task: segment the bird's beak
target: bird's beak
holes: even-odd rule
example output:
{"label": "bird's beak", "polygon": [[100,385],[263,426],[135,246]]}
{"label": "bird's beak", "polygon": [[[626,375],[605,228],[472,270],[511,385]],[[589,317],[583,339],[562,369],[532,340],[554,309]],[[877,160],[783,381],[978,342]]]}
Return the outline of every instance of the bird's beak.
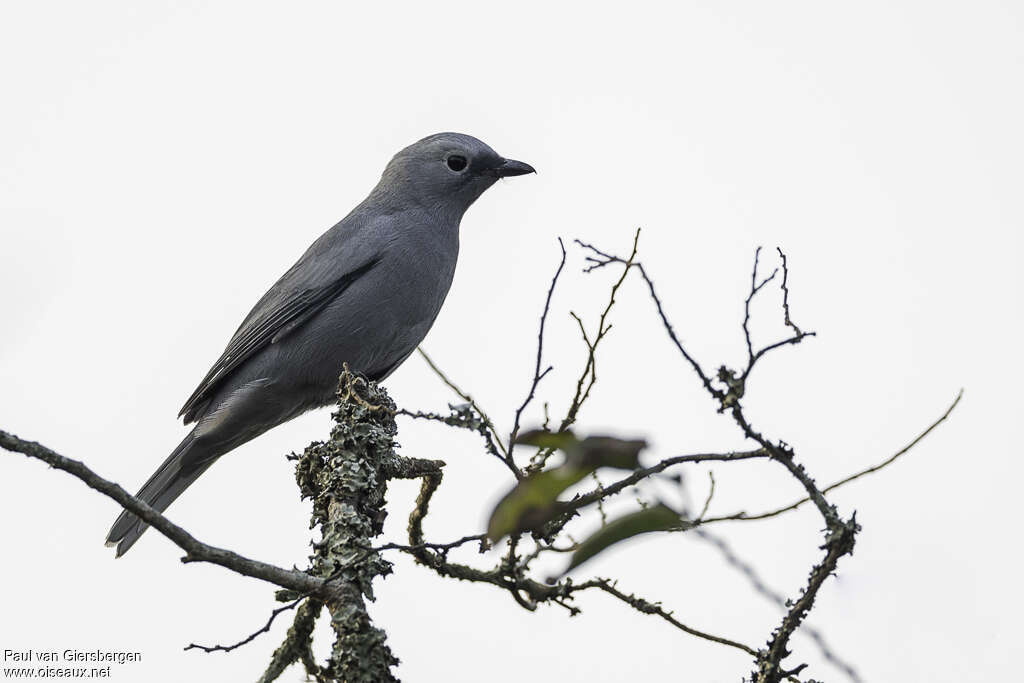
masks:
{"label": "bird's beak", "polygon": [[502,163],[495,169],[495,173],[499,178],[506,177],[517,176],[536,172],[534,168],[528,164],[520,161],[509,159],[503,159]]}

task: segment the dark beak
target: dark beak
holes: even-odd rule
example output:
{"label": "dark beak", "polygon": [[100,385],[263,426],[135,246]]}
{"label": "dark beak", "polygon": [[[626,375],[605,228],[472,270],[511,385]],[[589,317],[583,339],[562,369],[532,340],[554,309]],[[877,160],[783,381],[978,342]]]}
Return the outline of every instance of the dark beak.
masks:
{"label": "dark beak", "polygon": [[499,178],[506,177],[517,176],[536,172],[534,168],[528,164],[520,161],[509,159],[504,159],[500,166],[495,169],[495,173]]}

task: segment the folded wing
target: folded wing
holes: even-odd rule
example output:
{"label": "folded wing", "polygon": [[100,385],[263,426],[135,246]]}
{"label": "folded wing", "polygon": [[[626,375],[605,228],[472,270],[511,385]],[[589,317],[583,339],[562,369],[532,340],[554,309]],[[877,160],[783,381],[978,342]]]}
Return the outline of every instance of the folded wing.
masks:
{"label": "folded wing", "polygon": [[[380,257],[365,249],[349,250],[345,259],[336,259],[325,246],[330,244],[330,240],[319,240],[259,301],[240,326],[223,352],[179,412],[186,424],[196,421],[221,383],[233,371],[266,345],[278,342],[310,320],[328,304],[343,293],[349,286],[378,263]],[[349,262],[347,268],[338,261]]]}

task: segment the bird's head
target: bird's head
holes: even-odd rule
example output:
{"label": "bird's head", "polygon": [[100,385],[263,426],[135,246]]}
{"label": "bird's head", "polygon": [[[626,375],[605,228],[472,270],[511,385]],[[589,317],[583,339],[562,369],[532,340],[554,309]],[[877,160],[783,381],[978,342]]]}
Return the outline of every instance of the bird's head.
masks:
{"label": "bird's head", "polygon": [[481,140],[465,134],[446,132],[429,136],[403,149],[394,156],[385,170],[379,187],[441,210],[457,212],[459,216],[487,189],[501,178],[536,172],[533,167],[523,162],[504,158]]}

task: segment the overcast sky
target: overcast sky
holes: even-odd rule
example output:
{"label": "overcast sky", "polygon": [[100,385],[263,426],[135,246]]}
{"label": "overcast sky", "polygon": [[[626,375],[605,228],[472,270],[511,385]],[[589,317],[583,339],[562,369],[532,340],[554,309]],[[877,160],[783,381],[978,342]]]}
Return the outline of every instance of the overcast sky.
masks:
{"label": "overcast sky", "polygon": [[[540,171],[493,187],[465,216],[455,285],[423,347],[506,428],[529,385],[537,318],[563,236],[623,252],[642,226],[641,255],[684,342],[707,367],[742,361],[741,307],[756,245],[788,252],[793,317],[819,337],[771,356],[755,374],[745,406],[756,427],[793,445],[809,472],[823,484],[886,458],[939,416],[963,386],[966,394],[951,420],[891,468],[834,493],[834,502],[864,525],[856,550],[822,591],[810,621],[866,681],[1010,680],[1019,669],[1021,590],[1019,549],[1021,273],[1024,165],[1024,8],[1013,2],[466,3],[22,2],[0,9],[0,326],[0,428],[39,441],[135,491],[186,432],[174,416],[254,302],[312,241],[364,197],[395,150],[443,129],[469,133]],[[118,562],[102,542],[118,507],[74,479],[18,455],[0,453],[0,530],[3,551],[0,649],[113,649],[142,651],[144,662],[115,668],[113,681],[254,680],[283,636],[286,623],[231,655],[182,652],[184,644],[235,641],[262,625],[273,606],[273,587],[209,566],[180,564],[181,551],[152,531]],[[395,573],[382,582],[371,615],[386,630],[406,681],[634,680],[737,681],[752,668],[746,654],[687,636],[600,594],[579,596],[580,617],[550,606],[529,614],[494,587],[446,581],[396,555]],[[628,281],[618,299],[596,390],[578,429],[649,439],[647,458],[746,446],[667,341],[641,283]],[[285,454],[328,435],[329,410],[284,425],[225,457],[170,509],[169,516],[204,541],[285,566],[304,565],[310,533]],[[578,576],[617,576],[622,588],[662,602],[687,624],[759,647],[781,616],[707,544],[683,534],[638,540],[582,567]],[[481,531],[490,507],[509,485],[504,469],[469,435],[404,420],[398,435],[405,455],[446,459],[446,478],[426,522],[427,536],[442,541]],[[804,509],[788,518],[716,527],[773,589],[794,597],[819,553],[821,518]],[[553,412],[564,411],[584,354],[570,309],[593,323],[614,273],[581,274],[582,255],[574,248],[552,309],[547,356],[556,369],[541,389]],[[777,465],[717,465],[713,515],[789,503],[801,490]],[[442,410],[454,398],[415,355],[385,383],[395,399],[409,409]],[[416,484],[392,486],[387,539],[401,541]],[[808,661],[807,677],[844,681],[804,635],[796,637],[794,661]],[[766,342],[783,333],[774,290],[755,311],[754,333]],[[707,467],[684,470],[695,497],[706,495]]]}

